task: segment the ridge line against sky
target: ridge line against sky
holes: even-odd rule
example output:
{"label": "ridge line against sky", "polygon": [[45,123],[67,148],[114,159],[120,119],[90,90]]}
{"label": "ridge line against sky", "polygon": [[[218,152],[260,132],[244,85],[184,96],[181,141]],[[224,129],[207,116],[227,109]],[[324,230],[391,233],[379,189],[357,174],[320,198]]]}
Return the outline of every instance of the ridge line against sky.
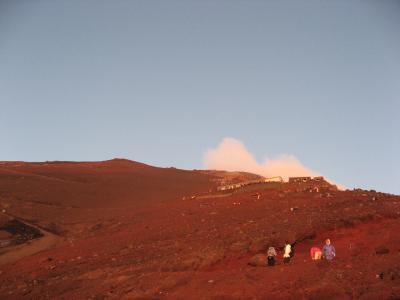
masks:
{"label": "ridge line against sky", "polygon": [[400,1],[344,1],[297,0],[273,1],[114,1],[74,0],[0,1],[0,160],[44,161],[49,160],[91,161],[122,157],[158,166],[173,166],[187,169],[202,168],[204,154],[229,136],[241,142],[256,161],[264,163],[266,154],[270,159],[286,153],[295,156],[305,166],[349,187],[359,187],[400,194],[400,117]]}

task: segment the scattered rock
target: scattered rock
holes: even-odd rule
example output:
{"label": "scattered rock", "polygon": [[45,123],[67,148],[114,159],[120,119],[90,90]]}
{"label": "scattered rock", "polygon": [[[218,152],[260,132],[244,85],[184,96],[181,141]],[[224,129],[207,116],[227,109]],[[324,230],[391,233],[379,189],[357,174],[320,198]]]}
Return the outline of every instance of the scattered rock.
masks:
{"label": "scattered rock", "polygon": [[33,286],[43,285],[45,282],[43,279],[34,279],[32,283],[33,283]]}
{"label": "scattered rock", "polygon": [[211,266],[220,261],[225,257],[225,252],[223,249],[219,248],[210,248],[205,251],[204,252],[202,256],[202,261],[199,268]]}
{"label": "scattered rock", "polygon": [[260,266],[266,266],[267,256],[264,254],[257,254],[252,257],[251,258],[248,264],[255,267]]}
{"label": "scattered rock", "polygon": [[262,252],[267,250],[268,245],[268,241],[264,238],[259,238],[261,239],[256,239],[251,242],[249,250],[252,253],[257,253]]}
{"label": "scattered rock", "polygon": [[400,268],[398,267],[393,267],[395,268],[391,268],[384,272],[382,272],[382,278],[384,273],[386,276],[384,277],[390,280],[396,280],[400,279]]}
{"label": "scattered rock", "polygon": [[116,280],[118,282],[123,282],[128,280],[132,277],[125,275],[120,275],[122,276],[118,276]]}
{"label": "scattered rock", "polygon": [[249,249],[249,242],[243,241],[239,241],[234,243],[229,247],[229,251],[230,250],[234,252],[247,252]]}
{"label": "scattered rock", "polygon": [[389,253],[389,249],[384,246],[380,246],[376,248],[375,249],[375,253],[378,255],[388,254]]}
{"label": "scattered rock", "polygon": [[129,248],[125,248],[121,250],[120,249],[119,254],[123,256],[129,254],[131,252]]}
{"label": "scattered rock", "polygon": [[102,227],[103,229],[103,225],[102,223],[98,223],[94,225],[90,228],[90,231],[96,231],[101,229]]}
{"label": "scattered rock", "polygon": [[[88,279],[90,280],[97,279],[106,275],[106,272],[104,270],[98,269],[96,270],[87,272],[78,277],[78,279]],[[64,281],[64,278],[63,279]]]}
{"label": "scattered rock", "polygon": [[211,247],[195,253],[192,253],[190,257],[188,257],[177,263],[170,263],[168,262],[166,266],[162,268],[163,270],[178,271],[195,270],[211,266],[217,263],[225,258],[225,251],[221,248],[213,248]]}
{"label": "scattered rock", "polygon": [[24,282],[23,284],[19,284],[17,287],[17,289],[20,289],[18,290],[23,289],[27,288],[27,286]]}

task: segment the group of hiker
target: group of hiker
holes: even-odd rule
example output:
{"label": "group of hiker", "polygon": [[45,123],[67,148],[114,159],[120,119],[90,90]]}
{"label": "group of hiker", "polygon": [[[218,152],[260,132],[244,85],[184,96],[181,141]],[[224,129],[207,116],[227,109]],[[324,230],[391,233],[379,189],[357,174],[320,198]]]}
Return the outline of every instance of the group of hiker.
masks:
{"label": "group of hiker", "polygon": [[[331,243],[329,238],[325,240],[325,244],[322,248],[316,247],[312,247],[310,250],[310,255],[313,260],[317,260],[324,259],[330,261],[335,257],[336,253],[334,246]],[[292,246],[289,242],[286,242],[283,251],[283,264],[289,264],[290,260],[294,255],[294,250]],[[268,266],[274,266],[276,262],[277,253],[274,247],[269,247],[267,254],[267,262]]]}

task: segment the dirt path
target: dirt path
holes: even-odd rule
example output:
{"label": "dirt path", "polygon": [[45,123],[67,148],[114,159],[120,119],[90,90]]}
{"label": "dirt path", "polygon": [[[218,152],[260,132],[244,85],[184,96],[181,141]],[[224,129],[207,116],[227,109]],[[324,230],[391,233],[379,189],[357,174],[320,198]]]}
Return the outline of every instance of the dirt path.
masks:
{"label": "dirt path", "polygon": [[35,228],[39,230],[44,235],[41,238],[35,239],[23,244],[11,247],[8,251],[0,255],[0,265],[8,264],[9,263],[13,263],[25,257],[30,256],[37,253],[55,246],[60,240],[60,237],[38,227],[25,221],[18,219],[22,222],[27,225]]}

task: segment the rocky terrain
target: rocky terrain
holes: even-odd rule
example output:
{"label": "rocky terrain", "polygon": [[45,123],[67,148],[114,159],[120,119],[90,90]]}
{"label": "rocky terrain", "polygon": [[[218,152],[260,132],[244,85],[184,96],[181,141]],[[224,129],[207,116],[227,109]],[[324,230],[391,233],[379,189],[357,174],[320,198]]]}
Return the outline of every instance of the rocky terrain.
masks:
{"label": "rocky terrain", "polygon": [[[157,168],[126,160],[114,160],[103,162],[79,163],[62,162],[42,163],[0,163],[0,173],[1,239],[11,239],[15,234],[5,225],[15,219],[39,229],[45,237],[33,236],[22,244],[0,248],[0,299],[400,299],[400,243],[398,236],[400,225],[400,197],[375,191],[355,190],[339,191],[325,182],[312,184],[266,183],[249,185],[230,191],[216,191],[220,184],[250,181],[261,178],[251,174],[210,171],[186,171],[173,168]],[[309,247],[321,246],[328,236],[338,251],[333,262],[310,260]],[[28,247],[51,234],[57,238],[36,252],[1,262],[1,257],[20,250],[14,247]],[[282,248],[286,240],[294,246],[295,254],[289,265],[282,264]],[[265,266],[266,249],[270,246],[278,248],[278,261],[276,267]]]}

